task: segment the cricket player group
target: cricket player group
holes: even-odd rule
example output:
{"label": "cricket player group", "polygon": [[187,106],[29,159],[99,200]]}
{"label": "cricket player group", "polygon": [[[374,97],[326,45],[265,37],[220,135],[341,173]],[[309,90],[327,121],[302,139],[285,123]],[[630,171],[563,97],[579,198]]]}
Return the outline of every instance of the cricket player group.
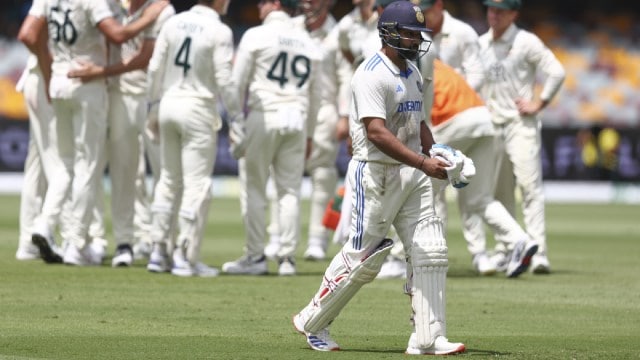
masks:
{"label": "cricket player group", "polygon": [[[148,258],[147,271],[184,276],[216,277],[220,274],[266,275],[268,260],[276,260],[280,276],[296,275],[295,251],[301,237],[300,190],[305,171],[311,177],[312,191],[306,260],[326,260],[331,231],[322,224],[322,216],[340,181],[335,162],[341,141],[346,140],[351,154],[338,230],[342,247],[331,260],[311,301],[292,317],[293,325],[314,351],[333,351],[341,349],[329,333],[332,322],[363,285],[377,278],[406,277],[405,293],[410,296],[412,329],[405,353],[443,355],[465,352],[465,344],[446,339],[445,288],[448,260],[445,188],[454,186],[473,268],[482,276],[503,272],[510,278],[550,272],[545,233],[539,112],[552,100],[564,81],[564,68],[537,36],[515,25],[522,0],[485,0],[489,30],[482,35],[444,10],[444,0],[353,0],[354,9],[338,21],[330,13],[335,0],[259,0],[257,7],[262,24],[246,31],[235,47],[232,30],[222,21],[231,0],[200,0],[190,9],[177,14],[167,0],[35,0],[17,36],[32,52],[19,86],[26,98],[31,130],[20,212],[20,235],[16,258],[79,266],[100,265],[106,257],[107,243],[102,215],[102,181],[106,167],[110,173],[114,248],[111,266],[130,266],[136,258]],[[238,160],[241,210],[246,240],[241,258],[223,264],[220,270],[202,263],[200,254],[211,198],[211,177],[218,147],[218,131],[228,126],[231,154]],[[521,191],[524,228],[516,220],[515,189]],[[495,233],[496,249],[486,248],[485,223]],[[153,191],[147,191],[146,162],[153,171]],[[541,94],[533,94],[538,74],[545,75]],[[269,199],[266,183],[273,181],[276,195]]]}

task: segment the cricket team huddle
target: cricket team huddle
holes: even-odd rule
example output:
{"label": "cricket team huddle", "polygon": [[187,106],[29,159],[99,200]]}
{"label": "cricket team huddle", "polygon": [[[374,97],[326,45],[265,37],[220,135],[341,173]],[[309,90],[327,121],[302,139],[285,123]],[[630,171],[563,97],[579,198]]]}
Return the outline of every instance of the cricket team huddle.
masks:
{"label": "cricket team huddle", "polygon": [[[257,7],[262,24],[246,30],[235,47],[232,30],[222,20],[232,0],[203,0],[180,14],[165,0],[35,0],[17,35],[32,53],[18,86],[25,96],[30,119],[30,139],[20,206],[20,235],[16,259],[83,266],[102,265],[108,245],[102,213],[103,175],[108,167],[111,187],[112,234],[117,246],[111,261],[114,267],[130,267],[135,259],[148,259],[147,271],[186,277],[215,277],[221,274],[264,275],[269,261],[277,261],[279,276],[296,276],[296,250],[301,237],[301,186],[305,172],[311,182],[310,217],[304,260],[325,260],[330,241],[342,247],[331,260],[315,295],[293,318],[293,324],[314,351],[340,350],[330,334],[331,323],[362,286],[378,278],[404,278],[411,301],[412,330],[405,353],[443,355],[465,352],[465,345],[446,338],[445,287],[448,264],[446,233],[448,184],[453,187],[473,268],[483,277],[503,272],[507,278],[551,272],[547,251],[541,160],[541,126],[538,115],[559,91],[566,76],[562,64],[536,35],[515,25],[522,0],[484,0],[489,31],[481,35],[445,10],[444,0],[353,0],[354,9],[339,20],[330,13],[335,0],[259,0]],[[216,269],[201,262],[200,252],[211,199],[212,178],[220,132],[225,123],[229,131],[229,151],[238,162],[239,196],[245,239],[243,256]],[[342,188],[335,164],[341,141],[347,141],[351,157]],[[516,219],[516,188],[521,195],[523,228]],[[487,249],[486,227],[494,233],[495,248]],[[147,191],[146,166],[153,171],[153,191]],[[274,192],[266,191],[272,181]]]}

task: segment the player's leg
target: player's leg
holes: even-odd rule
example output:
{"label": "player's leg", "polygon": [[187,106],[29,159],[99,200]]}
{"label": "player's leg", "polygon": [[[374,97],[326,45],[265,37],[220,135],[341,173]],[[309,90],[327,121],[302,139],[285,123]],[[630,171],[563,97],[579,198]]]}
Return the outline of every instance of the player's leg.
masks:
{"label": "player's leg", "polygon": [[39,214],[46,188],[46,181],[33,135],[31,129],[27,155],[25,162],[23,181],[20,198],[19,235],[18,248],[15,255],[17,260],[32,260],[41,258],[38,248],[31,241],[33,222],[35,218]]}
{"label": "player's leg", "polygon": [[32,242],[39,248],[41,256],[45,262],[59,262],[60,258],[53,255],[53,238],[54,232],[60,220],[60,216],[64,205],[70,195],[71,182],[73,177],[74,149],[74,142],[71,104],[69,100],[52,99],[52,105],[55,116],[50,118],[47,126],[43,124],[42,129],[47,129],[48,135],[45,135],[43,130],[42,141],[41,158],[48,184],[41,211],[34,221],[33,227]]}
{"label": "player's leg", "polygon": [[311,154],[306,163],[308,173],[310,174],[312,191],[311,193],[308,242],[304,257],[313,260],[320,260],[325,258],[328,245],[329,231],[322,223],[323,216],[327,205],[335,192],[338,179],[338,172],[335,164],[339,149],[339,145],[335,135],[338,116],[336,107],[332,105],[325,105],[319,110],[317,123],[313,135],[313,145]]}
{"label": "player's leg", "polygon": [[48,131],[49,122],[54,118],[53,111],[44,94],[44,88],[39,74],[30,72],[25,75],[24,86],[23,90],[29,115],[29,141],[27,157],[25,161],[23,183],[21,191],[20,216],[19,220],[20,228],[18,248],[16,254],[17,260],[28,260],[40,258],[39,250],[31,241],[34,220],[40,213],[46,192],[47,185],[46,176],[42,162],[42,155],[44,143],[43,136],[49,136]]}
{"label": "player's leg", "polygon": [[211,178],[216,157],[219,124],[219,117],[216,111],[215,103],[211,103],[198,99],[194,99],[183,105],[184,109],[181,117],[185,123],[185,130],[182,135],[182,169],[184,188],[179,214],[179,233],[178,240],[184,252],[186,262],[184,267],[174,263],[173,274],[181,276],[204,276],[208,277],[217,276],[218,270],[207,266],[200,262],[200,252],[203,236],[204,227],[207,221],[211,195]]}
{"label": "player's leg", "polygon": [[140,113],[144,111],[144,102],[137,97],[133,97],[116,90],[110,90],[109,95],[109,111],[108,115],[109,131],[107,142],[107,147],[109,155],[109,171],[111,182],[111,207],[113,234],[116,244],[116,251],[112,260],[112,266],[130,266],[133,261],[133,251],[132,246],[134,238],[134,229],[133,224],[136,194],[136,181],[138,174],[138,164],[140,156],[140,146],[137,120]]}
{"label": "player's leg", "polygon": [[516,183],[522,194],[522,200],[523,218],[526,230],[532,240],[538,244],[539,250],[533,260],[536,266],[532,266],[533,273],[550,273],[550,268],[547,256],[545,216],[545,203],[542,176],[541,151],[541,133],[539,127],[539,120],[533,119],[523,119],[519,121],[514,121],[509,139],[506,145],[506,150],[511,160]]}
{"label": "player's leg", "polygon": [[241,185],[240,204],[244,223],[246,240],[245,249],[245,254],[237,260],[225,263],[222,267],[222,271],[233,274],[248,274],[255,275],[267,273],[267,263],[264,254],[264,245],[266,237],[266,214],[267,200],[266,189],[268,178],[270,174],[270,167],[277,144],[277,130],[267,129],[265,123],[267,116],[274,116],[259,112],[250,112],[246,120],[247,130],[247,147],[245,156],[239,160],[239,176]]}
{"label": "player's leg", "polygon": [[276,260],[277,253],[280,248],[280,235],[279,212],[279,206],[274,184],[273,183],[273,173],[270,180],[267,185],[267,195],[269,203],[269,224],[267,229],[269,240],[267,245],[265,246],[264,253],[267,258],[271,260]]}
{"label": "player's leg", "polygon": [[[422,174],[416,184],[415,191],[407,200],[394,222],[398,231],[398,235],[408,251],[410,268],[406,290],[410,294],[413,314],[414,331],[410,337],[407,349],[407,354],[449,354],[461,352],[465,350],[464,344],[449,342],[446,336],[446,313],[445,309],[446,301],[446,275],[448,268],[448,250],[441,221],[435,214],[434,207],[423,204],[432,204],[433,192],[430,179]],[[407,177],[415,169],[405,168]]]}
{"label": "player's leg", "polygon": [[272,168],[278,203],[278,221],[280,229],[280,247],[276,255],[279,263],[279,275],[294,275],[296,271],[295,266],[295,251],[300,235],[300,192],[303,174],[298,164],[304,163],[304,158],[306,142],[306,135],[301,131],[279,136],[280,146],[274,157]]}
{"label": "player's leg", "polygon": [[350,239],[332,261],[325,273],[319,289],[307,306],[294,317],[294,324],[297,330],[305,334],[309,345],[314,349],[323,351],[334,350],[339,347],[330,337],[328,327],[346,305],[362,286],[375,278],[392,246],[392,240],[383,240],[389,229],[390,223],[403,200],[404,195],[390,192],[393,181],[381,183],[379,179],[385,171],[384,165],[355,161],[351,160],[348,171],[349,183],[353,185],[354,207]]}
{"label": "player's leg", "polygon": [[98,187],[102,179],[104,166],[103,159],[105,147],[107,123],[107,116],[106,111],[97,111],[96,109],[106,110],[108,103],[106,86],[99,82],[92,82],[84,85],[79,89],[73,102],[72,120],[74,133],[75,153],[74,174],[71,199],[72,203],[72,225],[70,243],[65,252],[64,261],[69,264],[80,265],[98,265],[89,241],[89,227],[92,220],[98,194]]}
{"label": "player's leg", "polygon": [[170,255],[173,250],[172,235],[175,223],[173,219],[178,211],[183,185],[182,166],[181,126],[173,114],[173,110],[181,108],[183,104],[165,95],[160,104],[159,116],[160,138],[160,165],[160,175],[155,187],[151,208],[152,216],[151,238],[153,243],[153,247],[147,268],[151,272],[166,272],[171,271]]}

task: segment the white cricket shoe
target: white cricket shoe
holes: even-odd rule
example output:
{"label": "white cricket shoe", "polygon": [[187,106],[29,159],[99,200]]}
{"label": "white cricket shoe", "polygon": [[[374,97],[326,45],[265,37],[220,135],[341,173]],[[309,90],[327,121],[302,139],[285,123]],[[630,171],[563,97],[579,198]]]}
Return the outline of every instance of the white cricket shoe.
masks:
{"label": "white cricket shoe", "polygon": [[81,249],[78,249],[74,244],[70,244],[66,247],[63,258],[63,262],[68,265],[83,266],[96,266],[101,264],[102,260],[102,256],[94,250],[94,248],[90,244],[85,246]]}
{"label": "white cricket shoe", "polygon": [[517,277],[528,269],[530,265],[532,257],[536,253],[538,248],[538,244],[533,241],[528,241],[522,240],[517,242],[512,250],[511,257],[508,264],[506,272],[507,277],[512,278]]}
{"label": "white cricket shoe", "polygon": [[147,265],[147,269],[149,272],[158,273],[171,272],[171,265],[170,260],[168,255],[165,250],[164,252],[159,249],[154,249],[151,253],[149,257],[149,261]]}
{"label": "white cricket shoe", "polygon": [[380,271],[375,278],[381,279],[402,278],[406,278],[407,262],[400,259],[390,256],[386,260],[381,267]]}
{"label": "white cricket shoe", "polygon": [[40,259],[40,254],[39,250],[35,245],[31,244],[20,244],[16,252],[15,257],[18,260],[23,261],[36,260]]}
{"label": "white cricket shoe", "polygon": [[132,265],[134,257],[132,247],[128,244],[119,244],[116,249],[114,256],[112,259],[112,267],[128,267]]}
{"label": "white cricket shoe", "polygon": [[414,331],[410,337],[406,351],[406,354],[411,355],[448,355],[461,353],[466,350],[464,343],[455,343],[449,342],[447,338],[443,336],[437,336],[432,346],[428,348],[421,348],[417,347],[417,335]]}
{"label": "white cricket shoe", "polygon": [[171,274],[182,277],[190,277],[194,276],[199,277],[217,277],[219,274],[219,270],[216,268],[207,266],[203,263],[199,262],[194,266],[191,266],[188,262],[184,262],[176,266],[175,263],[171,270]]}
{"label": "white cricket shoe", "polygon": [[296,271],[295,262],[292,258],[288,257],[286,257],[279,259],[279,263],[278,274],[281,276],[292,276],[296,274]]}
{"label": "white cricket shoe", "polygon": [[531,263],[531,271],[535,274],[550,274],[551,270],[550,269],[550,264],[548,258],[545,253],[536,253],[533,257]]}
{"label": "white cricket shoe", "polygon": [[314,261],[320,261],[326,259],[326,252],[322,245],[316,244],[309,244],[308,248],[306,250],[303,255],[304,259]]}
{"label": "white cricket shoe", "polygon": [[173,256],[173,266],[171,270],[171,274],[182,277],[190,277],[194,276],[201,277],[215,277],[219,275],[219,270],[215,268],[207,266],[203,263],[199,262],[195,265],[191,265],[186,259],[181,249],[175,249]]}
{"label": "white cricket shoe", "polygon": [[152,251],[152,244],[142,241],[140,241],[133,245],[133,254],[134,260],[147,259],[149,259],[150,255]]}
{"label": "white cricket shoe", "polygon": [[497,269],[494,263],[489,258],[486,253],[482,252],[474,255],[473,257],[472,264],[478,273],[483,276],[488,276],[496,274]]}
{"label": "white cricket shoe", "polygon": [[264,254],[268,259],[272,260],[276,260],[277,258],[277,254],[280,249],[281,245],[280,244],[280,240],[279,236],[272,235],[269,242],[266,246],[264,250]]}
{"label": "white cricket shoe", "polygon": [[229,274],[261,275],[267,274],[268,270],[266,257],[264,255],[257,258],[252,258],[245,255],[238,259],[230,262],[224,263],[222,267],[222,271]]}
{"label": "white cricket shoe", "polygon": [[307,343],[313,350],[326,352],[331,351],[336,351],[340,350],[339,345],[331,338],[328,327],[323,329],[317,333],[309,333],[304,330],[304,322],[301,313],[294,315],[292,320],[294,327],[296,331],[305,336]]}
{"label": "white cricket shoe", "polygon": [[506,253],[499,251],[495,251],[490,257],[489,255],[489,260],[494,267],[495,267],[497,272],[505,272],[507,268],[508,262],[508,258]]}

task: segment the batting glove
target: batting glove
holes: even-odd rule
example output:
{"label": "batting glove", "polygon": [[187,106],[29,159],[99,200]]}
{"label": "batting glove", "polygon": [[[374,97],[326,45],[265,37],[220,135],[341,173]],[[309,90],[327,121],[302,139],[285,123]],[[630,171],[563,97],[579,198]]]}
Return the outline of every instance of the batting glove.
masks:
{"label": "batting glove", "polygon": [[447,176],[453,187],[460,188],[467,186],[468,182],[461,181],[461,173],[465,159],[457,154],[461,154],[464,156],[459,150],[454,149],[447,145],[441,144],[434,144],[430,150],[429,153],[432,158],[436,158],[446,163],[449,166],[445,167],[447,172]]}

